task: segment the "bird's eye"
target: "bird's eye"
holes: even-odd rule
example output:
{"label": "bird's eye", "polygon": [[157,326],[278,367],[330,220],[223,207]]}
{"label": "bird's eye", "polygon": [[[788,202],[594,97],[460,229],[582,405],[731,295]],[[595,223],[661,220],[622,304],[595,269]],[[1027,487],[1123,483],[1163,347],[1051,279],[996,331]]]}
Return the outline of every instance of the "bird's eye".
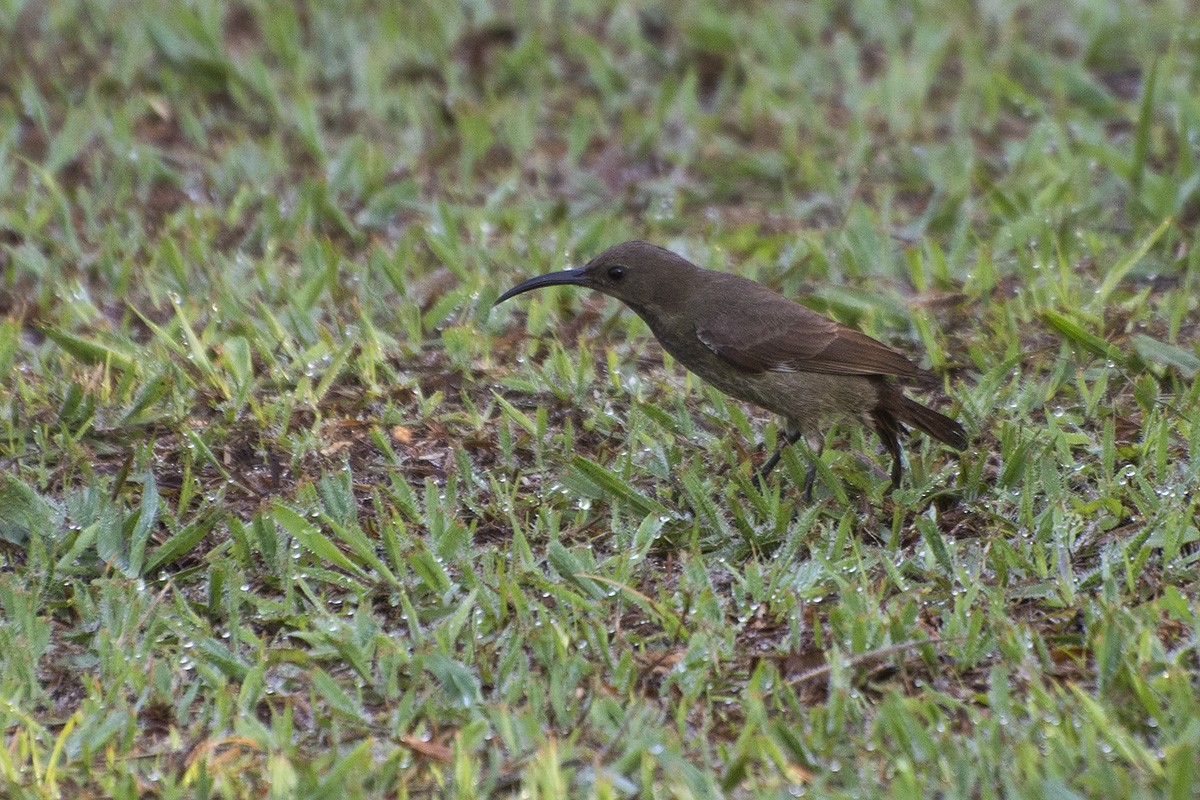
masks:
{"label": "bird's eye", "polygon": [[625,273],[625,267],[618,265],[609,268],[607,274],[610,279],[614,281],[618,281],[622,279]]}

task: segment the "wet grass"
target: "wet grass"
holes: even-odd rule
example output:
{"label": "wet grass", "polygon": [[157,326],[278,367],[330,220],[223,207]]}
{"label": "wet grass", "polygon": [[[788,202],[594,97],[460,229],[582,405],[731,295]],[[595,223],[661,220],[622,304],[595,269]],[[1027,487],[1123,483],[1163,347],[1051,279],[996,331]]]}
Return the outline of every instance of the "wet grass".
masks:
{"label": "wet grass", "polygon": [[[1197,635],[1200,305],[1197,37],[1186,3],[1012,4],[986,12],[968,4],[772,3],[630,7],[220,3],[70,2],[0,7],[0,779],[5,797],[788,796],[1000,797],[1195,796],[1200,758]],[[803,459],[791,452],[761,492],[751,470],[782,436],[774,421],[705,387],[664,356],[641,321],[611,301],[563,288],[489,309],[504,288],[636,236],[765,282],[920,359],[943,380],[922,395],[968,427],[973,446],[961,456],[914,437],[903,487],[889,495],[878,441],[849,425],[829,431],[813,505],[802,503]]]}

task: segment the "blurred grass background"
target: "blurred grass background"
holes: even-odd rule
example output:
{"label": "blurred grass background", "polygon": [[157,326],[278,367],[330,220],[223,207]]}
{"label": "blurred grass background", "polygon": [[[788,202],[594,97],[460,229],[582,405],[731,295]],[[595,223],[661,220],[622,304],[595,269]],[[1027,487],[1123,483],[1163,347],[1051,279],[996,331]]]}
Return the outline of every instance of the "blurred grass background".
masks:
{"label": "blurred grass background", "polygon": [[[0,778],[5,797],[779,797],[1195,797],[1200,759],[1197,685],[1198,281],[1200,33],[1190,2],[895,2],[431,3],[6,1],[0,5]],[[750,486],[751,465],[781,437],[773,419],[711,391],[663,357],[642,322],[613,302],[571,290],[546,291],[489,311],[499,292],[530,275],[579,264],[609,245],[636,236],[673,248],[703,266],[746,274],[916,356],[937,373],[974,444],[962,457],[915,439],[903,488],[886,496],[885,459],[863,431],[831,430],[812,507],[799,502],[804,463],[792,453],[763,492]]]}

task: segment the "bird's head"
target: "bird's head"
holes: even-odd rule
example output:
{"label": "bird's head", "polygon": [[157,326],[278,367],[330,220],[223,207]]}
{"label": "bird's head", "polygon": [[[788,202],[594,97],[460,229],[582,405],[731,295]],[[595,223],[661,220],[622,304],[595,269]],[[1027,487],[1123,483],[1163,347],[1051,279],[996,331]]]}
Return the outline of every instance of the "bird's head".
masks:
{"label": "bird's head", "polygon": [[616,298],[640,313],[645,309],[660,306],[669,301],[678,302],[681,295],[693,284],[700,269],[682,257],[670,251],[642,241],[629,241],[606,249],[583,267],[546,274],[529,279],[503,293],[497,300],[496,304],[533,289],[556,285],[571,285],[589,288]]}

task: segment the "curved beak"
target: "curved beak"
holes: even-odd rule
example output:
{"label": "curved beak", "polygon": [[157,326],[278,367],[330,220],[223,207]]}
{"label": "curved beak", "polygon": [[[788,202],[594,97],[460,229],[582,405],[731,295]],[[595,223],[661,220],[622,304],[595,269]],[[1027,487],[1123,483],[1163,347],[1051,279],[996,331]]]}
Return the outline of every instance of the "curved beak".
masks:
{"label": "curved beak", "polygon": [[506,291],[496,300],[493,306],[497,305],[510,298],[528,291],[548,286],[559,285],[586,285],[585,268],[578,268],[541,275],[531,278]]}

